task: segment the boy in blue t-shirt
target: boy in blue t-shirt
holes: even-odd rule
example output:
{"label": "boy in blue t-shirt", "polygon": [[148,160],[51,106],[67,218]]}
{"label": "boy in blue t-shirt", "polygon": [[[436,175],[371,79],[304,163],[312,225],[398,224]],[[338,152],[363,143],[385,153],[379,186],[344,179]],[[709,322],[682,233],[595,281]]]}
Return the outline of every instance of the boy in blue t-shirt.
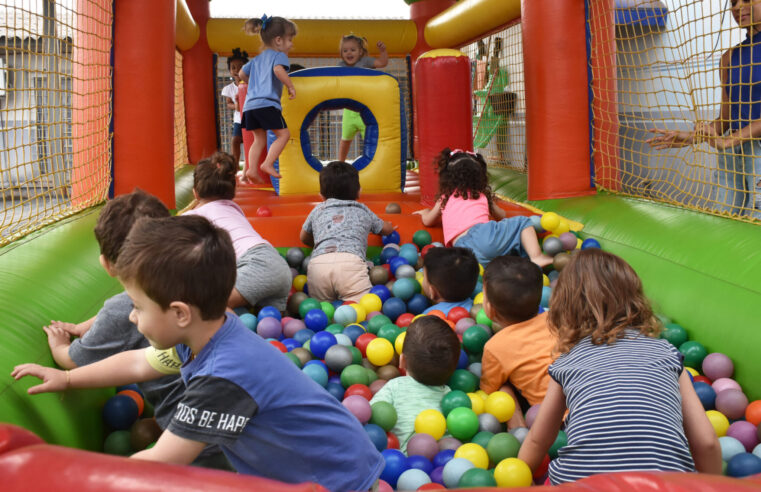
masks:
{"label": "boy in blue t-shirt", "polygon": [[178,464],[189,464],[209,442],[219,445],[238,472],[292,483],[315,482],[331,490],[370,490],[384,467],[383,459],[356,418],[332,396],[265,341],[246,328],[237,317],[225,315],[226,303],[235,281],[235,253],[228,234],[200,216],[182,216],[164,219],[141,220],[134,225],[117,260],[118,275],[135,306],[130,317],[153,347],[118,354],[100,362],[66,372],[31,364],[17,366],[11,374],[17,379],[29,374],[44,379],[44,383],[29,389],[30,394],[76,388],[105,386],[157,378],[165,374],[181,372],[186,388],[173,419],[154,447],[136,454],[132,457]]}
{"label": "boy in blue t-shirt", "polygon": [[435,304],[425,310],[423,314],[427,314],[434,310],[439,310],[446,316],[453,307],[462,307],[470,311],[473,305],[471,296],[477,284],[479,273],[479,264],[471,249],[458,247],[437,247],[429,249],[423,259],[423,267],[424,279],[422,288],[425,295]]}

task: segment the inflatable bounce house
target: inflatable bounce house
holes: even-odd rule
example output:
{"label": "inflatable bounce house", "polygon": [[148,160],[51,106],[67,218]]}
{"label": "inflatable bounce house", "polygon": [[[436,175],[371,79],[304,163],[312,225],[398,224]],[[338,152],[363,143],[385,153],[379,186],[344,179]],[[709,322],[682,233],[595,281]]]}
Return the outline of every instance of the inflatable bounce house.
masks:
{"label": "inflatable bounce house", "polygon": [[[438,186],[432,159],[445,147],[483,152],[489,162],[491,184],[508,215],[558,214],[581,240],[594,239],[606,250],[625,258],[637,271],[657,311],[685,329],[704,353],[690,356],[699,363],[706,351],[727,354],[734,363],[734,377],[749,401],[761,399],[760,327],[761,229],[754,215],[712,206],[719,199],[709,172],[717,167],[716,153],[703,144],[659,152],[647,144],[650,129],[699,120],[716,107],[717,82],[705,94],[678,86],[691,59],[699,73],[717,72],[716,57],[695,57],[678,35],[693,40],[704,34],[685,34],[684,27],[717,19],[730,24],[712,43],[728,47],[740,40],[722,11],[703,15],[704,2],[662,2],[655,0],[409,0],[410,20],[295,19],[299,29],[290,58],[308,67],[290,74],[299,96],[281,101],[291,137],[277,164],[282,177],[267,186],[240,185],[236,199],[257,231],[282,251],[300,246],[299,231],[306,215],[319,200],[319,169],[337,155],[323,152],[313,130],[327,112],[348,109],[358,112],[367,129],[350,162],[359,170],[363,203],[397,226],[402,239],[426,228],[434,242],[443,240],[440,227],[424,228],[414,212],[435,202]],[[53,319],[81,321],[89,318],[122,287],[102,270],[92,229],[104,201],[138,187],[159,197],[171,209],[180,210],[191,201],[193,164],[224,146],[220,136],[229,124],[214,83],[218,65],[237,48],[256,54],[260,41],[241,32],[244,19],[211,19],[208,0],[103,0],[45,1],[38,12],[0,0],[1,83],[3,216],[0,255],[0,371],[0,473],[6,491],[46,487],[59,490],[113,490],[174,487],[209,490],[320,490],[317,484],[292,485],[219,471],[143,462],[102,454],[105,431],[100,409],[115,390],[71,390],[61,394],[26,395],[33,378],[14,380],[8,374],[19,363],[54,365],[42,328]],[[565,486],[566,490],[760,490],[761,479],[662,473],[599,475]],[[385,42],[397,72],[332,66],[342,34],[352,32]],[[381,238],[370,239],[372,254],[380,252]],[[666,60],[641,54],[669,52]],[[263,10],[278,15],[275,2]]]}

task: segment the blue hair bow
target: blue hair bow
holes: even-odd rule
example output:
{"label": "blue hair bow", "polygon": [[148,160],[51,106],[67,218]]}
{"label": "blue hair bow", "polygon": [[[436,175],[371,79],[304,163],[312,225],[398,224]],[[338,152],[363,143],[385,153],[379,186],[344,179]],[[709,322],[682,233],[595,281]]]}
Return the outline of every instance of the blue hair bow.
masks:
{"label": "blue hair bow", "polygon": [[265,30],[269,24],[272,18],[271,16],[269,17],[265,14],[263,14],[261,18],[262,24],[262,30]]}

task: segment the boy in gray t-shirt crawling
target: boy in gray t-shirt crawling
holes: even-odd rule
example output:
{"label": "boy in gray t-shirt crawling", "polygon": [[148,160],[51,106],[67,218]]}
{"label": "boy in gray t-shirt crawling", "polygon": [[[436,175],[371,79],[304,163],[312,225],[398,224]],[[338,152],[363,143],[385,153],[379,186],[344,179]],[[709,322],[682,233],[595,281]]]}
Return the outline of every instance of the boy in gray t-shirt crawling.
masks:
{"label": "boy in gray t-shirt crawling", "polygon": [[369,292],[372,286],[369,278],[365,255],[367,247],[367,237],[369,233],[384,235],[391,233],[394,228],[392,224],[379,218],[366,206],[356,201],[360,190],[358,171],[352,165],[339,161],[334,161],[325,166],[320,173],[320,194],[325,200],[310,212],[300,233],[300,239],[304,244],[314,247],[307,271],[307,281],[310,296],[321,301],[346,300],[356,301]]}

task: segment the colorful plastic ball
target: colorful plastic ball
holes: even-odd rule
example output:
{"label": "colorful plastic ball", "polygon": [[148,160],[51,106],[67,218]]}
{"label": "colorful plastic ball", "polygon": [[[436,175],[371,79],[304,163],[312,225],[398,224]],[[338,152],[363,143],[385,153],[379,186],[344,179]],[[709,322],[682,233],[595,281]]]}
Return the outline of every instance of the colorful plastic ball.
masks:
{"label": "colorful plastic ball", "polygon": [[310,340],[310,350],[316,358],[323,359],[328,349],[337,343],[335,336],[331,333],[326,331],[320,331],[313,335]]}
{"label": "colorful plastic ball", "polygon": [[543,251],[549,256],[554,256],[563,251],[564,251],[564,247],[560,239],[556,237],[551,236],[544,239],[542,245]]}
{"label": "colorful plastic ball", "polygon": [[666,323],[660,337],[665,339],[669,341],[672,345],[678,348],[688,340],[688,336],[686,330],[682,326],[675,323]]}
{"label": "colorful plastic ball", "polygon": [[492,326],[492,322],[488,317],[486,314],[484,309],[480,309],[477,314],[476,318],[475,319],[477,324],[486,325],[484,326],[490,327]]}
{"label": "colorful plastic ball", "polygon": [[746,408],[745,415],[745,419],[749,422],[758,427],[761,422],[761,400],[756,400],[748,404]]}
{"label": "colorful plastic ball", "polygon": [[410,243],[406,243],[401,245],[399,251],[399,256],[400,256],[406,259],[409,265],[415,266],[417,262],[419,254],[418,246]]}
{"label": "colorful plastic ball", "polygon": [[404,264],[397,267],[394,274],[397,279],[408,278],[414,280],[419,283],[416,276],[418,272],[410,265]]}
{"label": "colorful plastic ball", "polygon": [[377,336],[370,333],[365,333],[360,335],[355,342],[355,346],[361,353],[362,357],[366,357],[366,351],[367,347],[371,341],[377,338]]}
{"label": "colorful plastic ball", "polygon": [[378,483],[377,492],[394,492],[394,491],[393,487],[384,480],[379,478]]}
{"label": "colorful plastic ball", "polygon": [[721,412],[714,410],[707,410],[706,414],[718,438],[719,437],[725,436],[729,426],[729,422],[726,416],[724,416]]}
{"label": "colorful plastic ball", "polygon": [[276,339],[280,338],[282,334],[282,326],[280,320],[273,317],[260,318],[257,326],[256,333],[263,338],[267,339],[271,338]]}
{"label": "colorful plastic ball", "polygon": [[436,440],[441,439],[447,428],[447,420],[440,411],[432,409],[426,409],[417,415],[414,422],[414,429],[416,433],[428,434]]}
{"label": "colorful plastic ball", "polygon": [[480,380],[469,371],[462,369],[456,369],[450,378],[448,386],[453,390],[460,390],[466,393],[474,392],[477,387]]}
{"label": "colorful plastic ball", "polygon": [[[389,271],[381,266],[375,266],[370,269],[369,274],[370,281],[373,286],[381,286],[389,281]],[[380,258],[381,261],[387,261],[388,258]],[[371,293],[375,293],[371,288]]]}
{"label": "colorful plastic ball", "polygon": [[[382,313],[388,317],[392,321],[396,321],[397,318],[406,311],[406,306],[405,301],[397,297],[392,297],[383,303]],[[414,292],[409,296],[411,297]],[[410,280],[409,278],[404,280]]]}
{"label": "colorful plastic ball", "polygon": [[512,435],[522,444],[528,434],[529,430],[527,427],[519,427],[512,429],[508,432]]}
{"label": "colorful plastic ball", "polygon": [[364,428],[369,437],[371,441],[378,451],[382,451],[386,449],[387,441],[387,437],[385,432],[382,428],[377,425],[372,423],[364,424]]}
{"label": "colorful plastic ball", "polygon": [[525,415],[525,420],[528,428],[531,427],[539,412],[541,403],[531,406]]}
{"label": "colorful plastic ball", "polygon": [[298,319],[289,319],[283,323],[283,335],[288,338],[293,338],[296,333],[301,330],[306,328],[306,326],[302,320]]}
{"label": "colorful plastic ball", "polygon": [[[388,288],[384,285],[374,285],[371,289],[369,293],[377,295],[381,300],[383,304],[391,297],[391,293]],[[385,284],[388,280],[387,278],[384,282],[380,282],[380,284]]]}
{"label": "colorful plastic ball", "polygon": [[362,384],[366,385],[369,384],[369,379],[365,368],[357,364],[353,364],[346,367],[341,373],[341,384],[346,388],[355,384]]}
{"label": "colorful plastic ball", "polygon": [[296,247],[291,247],[286,252],[286,260],[289,265],[294,268],[299,268],[304,260],[305,254],[301,249]]}
{"label": "colorful plastic ball", "polygon": [[462,344],[464,349],[473,354],[479,354],[483,352],[484,345],[491,336],[479,325],[470,326],[463,334],[462,339]]}
{"label": "colorful plastic ball", "polygon": [[456,451],[455,449],[445,449],[436,453],[433,459],[433,463],[434,467],[443,467],[448,462],[453,459]]}
{"label": "colorful plastic ball", "polygon": [[259,206],[256,211],[256,215],[259,217],[270,217],[272,216],[272,212],[270,208],[266,206]]}
{"label": "colorful plastic ball", "polygon": [[382,308],[382,300],[378,295],[371,293],[366,294],[360,299],[359,303],[365,310],[368,313],[376,311],[380,311]]}
{"label": "colorful plastic ball", "polygon": [[401,206],[397,203],[395,202],[391,202],[386,205],[385,209],[385,213],[390,214],[400,214],[402,209],[401,210]]}
{"label": "colorful plastic ball", "polygon": [[[134,423],[137,419],[139,414],[139,407],[135,400],[129,396],[123,394],[121,395],[116,395],[108,399],[102,409],[102,416],[104,421],[111,429],[118,430],[128,430]],[[127,437],[129,438],[129,432]]]}
{"label": "colorful plastic ball", "polygon": [[730,358],[724,354],[720,353],[710,353],[702,360],[702,371],[705,376],[712,380],[716,380],[722,378],[731,378],[734,371],[734,367]]}
{"label": "colorful plastic ball", "polygon": [[541,299],[540,302],[540,306],[545,308],[549,308],[549,305],[552,291],[550,287],[543,286],[542,289]]}
{"label": "colorful plastic ball", "polygon": [[460,390],[452,390],[443,396],[440,403],[442,414],[446,417],[453,409],[461,407],[470,408],[472,407],[470,399],[466,393]]}
{"label": "colorful plastic ball", "polygon": [[367,347],[366,352],[368,360],[373,364],[377,366],[382,366],[387,364],[394,358],[394,347],[389,341],[384,338],[378,337],[370,342]]}
{"label": "colorful plastic ball", "polygon": [[382,242],[384,245],[391,244],[399,244],[400,240],[400,235],[398,231],[394,230],[390,234],[382,236]]}
{"label": "colorful plastic ball", "polygon": [[371,411],[372,413],[370,421],[371,423],[375,424],[384,430],[384,444],[386,440],[385,432],[389,431],[393,428],[397,421],[397,413],[393,405],[384,401],[379,401],[371,405]]}
{"label": "colorful plastic ball", "polygon": [[434,438],[434,437],[427,433],[414,433],[407,442],[406,450],[408,456],[418,455],[423,457],[428,460],[432,460],[435,455],[439,452],[438,444]]}
{"label": "colorful plastic ball", "polygon": [[759,439],[757,435],[757,430],[756,426],[749,422],[743,420],[739,420],[732,423],[727,430],[727,436],[733,437],[742,443],[746,451],[751,452],[759,443]]}
{"label": "colorful plastic ball", "polygon": [[703,406],[704,410],[711,410],[715,408],[716,393],[710,385],[706,383],[702,382],[694,382],[693,385],[695,391]]}
{"label": "colorful plastic ball", "polygon": [[442,476],[444,484],[447,488],[455,488],[457,487],[462,476],[466,471],[475,467],[475,465],[470,461],[464,458],[452,458],[444,467]]}
{"label": "colorful plastic ball", "polygon": [[409,263],[407,259],[401,256],[396,256],[389,259],[388,263],[390,271],[395,277],[397,269],[403,265],[409,266]]}
{"label": "colorful plastic ball", "polygon": [[396,490],[405,491],[416,491],[422,486],[432,482],[427,473],[419,469],[412,468],[406,470],[398,477]]}
{"label": "colorful plastic ball", "polygon": [[468,317],[464,317],[460,319],[455,323],[455,333],[462,335],[467,329],[476,324],[475,319]]}
{"label": "colorful plastic ball", "polygon": [[308,311],[303,319],[305,326],[315,332],[323,331],[327,326],[329,322],[328,317],[324,311],[320,308],[318,309],[313,309]]}
{"label": "colorful plastic ball", "polygon": [[564,430],[560,430],[549,450],[549,454],[550,458],[555,459],[558,457],[558,451],[567,445],[567,436]]}
{"label": "colorful plastic ball", "polygon": [[345,367],[352,364],[353,360],[350,348],[339,344],[335,344],[327,348],[324,357],[325,363],[330,370],[339,374]]}
{"label": "colorful plastic ball", "polygon": [[358,337],[366,333],[366,330],[361,325],[357,324],[350,324],[343,329],[343,333],[351,339],[352,343],[355,343]]}
{"label": "colorful plastic ball", "polygon": [[344,326],[357,322],[357,311],[350,305],[342,305],[335,310],[333,318],[334,322],[340,324]]}
{"label": "colorful plastic ball", "polygon": [[399,326],[392,324],[388,324],[390,325],[385,325],[378,330],[378,338],[383,338],[394,344],[397,337],[401,334],[402,330]]}
{"label": "colorful plastic ball", "polygon": [[443,476],[443,472],[444,466],[434,468],[430,474],[430,477],[433,483],[425,485],[420,489],[429,487],[433,484],[439,485],[442,488],[446,489],[444,485]]}
{"label": "colorful plastic ball", "polygon": [[455,459],[460,458],[464,458],[473,463],[475,467],[483,469],[488,468],[489,462],[489,458],[485,449],[480,445],[473,443],[466,443],[458,448],[455,453]]}
{"label": "colorful plastic ball", "polygon": [[363,425],[370,420],[372,413],[371,407],[368,400],[361,396],[357,395],[350,395],[345,397],[342,403]]}
{"label": "colorful plastic ball", "polygon": [[494,415],[500,422],[507,422],[512,417],[515,410],[515,400],[508,394],[501,391],[497,391],[490,394],[487,398],[485,404],[485,411],[490,414]]}
{"label": "colorful plastic ball", "polygon": [[565,233],[559,234],[558,238],[561,242],[563,246],[564,250],[569,251],[575,249],[578,239],[572,232],[563,232]]}
{"label": "colorful plastic ball", "polygon": [[130,429],[130,445],[132,449],[136,451],[146,449],[147,446],[156,441],[163,431],[159,426],[155,419],[149,418],[137,420]]}
{"label": "colorful plastic ball", "polygon": [[521,487],[527,487],[532,484],[533,478],[531,470],[525,462],[517,458],[506,458],[497,464],[494,470],[494,475],[498,487],[514,488]]}
{"label": "colorful plastic ball", "polygon": [[753,449],[752,453],[760,458],[761,458],[761,444],[759,444]]}
{"label": "colorful plastic ball", "polygon": [[345,392],[343,386],[339,383],[329,381],[325,387],[328,392],[336,398],[339,402],[343,400]]}
{"label": "colorful plastic ball", "polygon": [[304,290],[304,286],[306,285],[307,281],[307,276],[302,274],[295,277],[294,278],[292,284],[293,288],[298,292],[303,292]]}
{"label": "colorful plastic ball", "polygon": [[400,328],[407,328],[411,323],[414,319],[416,315],[411,313],[407,312],[400,315],[395,321],[395,325]]}
{"label": "colorful plastic ball", "polygon": [[400,445],[398,438],[394,433],[389,431],[388,433],[387,431],[387,449],[399,449]]}
{"label": "colorful plastic ball", "polygon": [[721,449],[721,453],[723,461],[728,462],[735,456],[742,453],[746,453],[745,448],[741,442],[733,437],[727,436],[719,437],[719,441]]}
{"label": "colorful plastic ball", "polygon": [[408,452],[407,465],[409,469],[416,469],[421,470],[427,474],[429,474],[433,470],[434,466],[430,459],[425,456],[421,455],[413,455]]}
{"label": "colorful plastic ball", "polygon": [[679,346],[679,351],[684,355],[684,365],[687,366],[696,368],[701,367],[703,360],[707,355],[707,351],[703,345],[695,341],[687,341]]}
{"label": "colorful plastic ball", "polygon": [[723,391],[731,389],[742,391],[740,385],[735,381],[731,379],[727,378],[721,378],[712,382],[712,386],[714,390],[715,390],[717,394]]}
{"label": "colorful plastic ball", "polygon": [[[300,330],[294,334],[293,339],[300,343],[302,347],[306,348],[304,344],[307,344],[314,334],[314,331],[305,328]],[[310,354],[311,356],[311,351]]]}
{"label": "colorful plastic ball", "polygon": [[406,330],[398,335],[394,343],[395,350],[397,354],[401,354],[406,336]]}
{"label": "colorful plastic ball", "polygon": [[356,322],[361,324],[364,320],[365,322],[367,312],[360,304],[356,303],[352,304],[348,304],[356,313]]}
{"label": "colorful plastic ball", "polygon": [[458,407],[449,412],[446,418],[447,429],[452,436],[460,440],[465,441],[469,440],[478,432],[479,424],[478,417],[472,409],[465,407]]}
{"label": "colorful plastic ball", "polygon": [[457,487],[460,488],[496,487],[497,483],[496,480],[491,472],[487,470],[479,468],[474,468],[466,471],[461,477]]}
{"label": "colorful plastic ball", "polygon": [[265,306],[259,311],[258,316],[259,321],[264,318],[269,318],[267,317],[276,318],[279,322],[282,318],[281,314],[277,308],[270,306]]}
{"label": "colorful plastic ball", "polygon": [[130,455],[135,451],[131,445],[131,433],[127,430],[117,430],[110,433],[106,438],[104,442],[104,452],[108,454],[126,456]]}
{"label": "colorful plastic ball", "polygon": [[313,309],[321,309],[321,305],[319,301],[315,299],[311,298],[306,298],[300,303],[298,308],[299,316],[303,319],[308,312]]}
{"label": "colorful plastic ball", "polygon": [[751,453],[740,453],[732,458],[727,464],[727,475],[736,478],[742,478],[761,473],[761,458]]}
{"label": "colorful plastic ball", "polygon": [[411,299],[417,291],[417,281],[413,279],[409,278],[402,278],[395,281],[392,288],[393,295],[398,298],[405,302]]}
{"label": "colorful plastic ball", "polygon": [[439,439],[438,444],[440,451],[447,450],[455,450],[462,445],[462,441],[450,436]]}
{"label": "colorful plastic ball", "polygon": [[397,449],[386,449],[381,452],[385,462],[384,470],[381,473],[380,478],[388,483],[392,488],[396,487],[398,478],[407,468],[406,459],[405,455]]}
{"label": "colorful plastic ball", "polygon": [[322,310],[325,314],[327,316],[328,320],[332,320],[334,315],[335,309],[331,303],[326,301],[323,301],[319,303]]}
{"label": "colorful plastic ball", "polygon": [[728,418],[733,420],[740,419],[744,417],[745,410],[748,405],[748,399],[742,391],[733,389],[728,389],[717,393],[715,401],[715,405],[716,409]]}
{"label": "colorful plastic ball", "polygon": [[417,230],[413,235],[412,240],[415,245],[422,249],[424,247],[432,243],[432,238],[430,233],[426,230]]}
{"label": "colorful plastic ball", "polygon": [[257,317],[250,313],[244,313],[238,317],[241,321],[249,330],[254,331],[256,330],[257,322]]}
{"label": "colorful plastic ball", "polygon": [[479,422],[479,432],[488,432],[492,434],[498,433],[502,430],[502,426],[498,419],[493,415],[489,413],[483,413],[477,414]]}
{"label": "colorful plastic ball", "polygon": [[321,386],[326,387],[328,383],[328,373],[326,369],[319,365],[314,364],[310,365],[305,365],[301,370],[306,374],[313,380]]}
{"label": "colorful plastic ball", "polygon": [[582,241],[581,245],[581,249],[595,248],[600,249],[601,247],[600,243],[595,239],[593,238],[587,238]]}
{"label": "colorful plastic ball", "polygon": [[520,441],[512,434],[503,432],[494,435],[487,445],[486,450],[492,463],[498,463],[507,458],[516,458],[520,447]]}
{"label": "colorful plastic ball", "polygon": [[540,221],[540,225],[544,230],[549,231],[553,231],[560,225],[561,217],[557,214],[553,212],[546,212],[541,216]]}
{"label": "colorful plastic ball", "polygon": [[421,314],[430,306],[430,302],[428,298],[422,294],[416,292],[407,302],[406,307],[407,311],[413,315]]}
{"label": "colorful plastic ball", "polygon": [[471,409],[478,415],[484,414],[485,400],[483,399],[475,393],[470,392],[466,393],[471,401]]}

